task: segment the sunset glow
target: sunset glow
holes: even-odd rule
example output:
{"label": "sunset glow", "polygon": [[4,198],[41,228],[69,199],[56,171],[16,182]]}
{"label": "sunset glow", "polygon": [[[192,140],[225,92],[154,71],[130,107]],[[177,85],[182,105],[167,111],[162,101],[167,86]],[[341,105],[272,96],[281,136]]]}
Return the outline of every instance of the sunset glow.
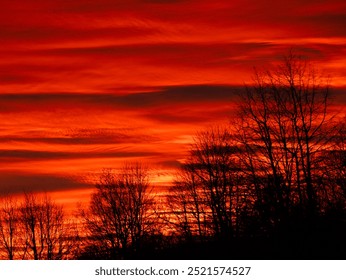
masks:
{"label": "sunset glow", "polygon": [[253,68],[265,68],[275,64],[291,48],[310,59],[322,73],[330,77],[330,84],[336,88],[335,102],[343,110],[346,103],[346,32],[345,1],[266,1],[249,1],[163,0],[129,1],[107,0],[94,1],[38,0],[3,0],[0,11],[0,159],[0,193],[17,193],[25,191],[49,192],[71,210],[76,203],[87,200],[98,174],[105,168],[117,168],[125,161],[144,161],[158,172],[153,179],[159,187],[168,185],[175,169],[183,161],[192,139],[196,132],[215,123],[228,123],[232,120],[235,94],[241,91],[243,86],[252,82]]}

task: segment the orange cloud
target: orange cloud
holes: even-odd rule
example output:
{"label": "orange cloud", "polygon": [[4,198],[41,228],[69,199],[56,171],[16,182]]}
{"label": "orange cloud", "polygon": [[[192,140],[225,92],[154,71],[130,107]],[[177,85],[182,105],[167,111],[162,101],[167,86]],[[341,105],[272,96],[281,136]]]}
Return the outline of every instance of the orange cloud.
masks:
{"label": "orange cloud", "polygon": [[161,184],[167,184],[173,170],[185,156],[188,143],[195,132],[215,122],[228,123],[234,111],[234,94],[241,92],[243,83],[250,83],[254,67],[271,67],[292,47],[301,54],[308,57],[326,74],[331,76],[331,84],[336,87],[336,101],[342,109],[345,103],[346,74],[345,69],[346,41],[344,12],[346,8],[344,1],[271,1],[267,0],[255,1],[159,0],[131,1],[105,0],[96,1],[36,0],[4,0],[0,12],[0,115],[2,122],[0,133],[0,192],[4,190],[16,192],[26,188],[39,191],[54,191],[61,200],[63,192],[74,197],[76,189],[81,190],[92,186],[95,175],[103,168],[117,167],[125,160],[141,160],[154,165],[161,175],[154,179]]}

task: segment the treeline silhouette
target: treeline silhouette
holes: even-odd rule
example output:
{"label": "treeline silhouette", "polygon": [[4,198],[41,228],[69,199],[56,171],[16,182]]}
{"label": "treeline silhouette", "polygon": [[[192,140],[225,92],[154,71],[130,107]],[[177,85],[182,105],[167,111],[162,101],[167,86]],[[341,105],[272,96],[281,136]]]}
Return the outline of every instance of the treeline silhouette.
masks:
{"label": "treeline silhouette", "polygon": [[63,210],[62,206],[57,205],[48,195],[41,196],[37,196],[31,193],[25,193],[21,201],[10,196],[3,198],[1,202],[0,215],[0,256],[4,259],[15,260],[13,259],[54,260],[64,259],[78,255],[79,238],[78,235],[77,224],[65,216]]}
{"label": "treeline silhouette", "polygon": [[199,133],[195,136],[188,155],[177,174],[168,193],[164,196],[156,193],[150,179],[150,169],[141,163],[128,163],[118,172],[107,170],[102,173],[88,207],[79,209],[75,222],[66,219],[62,209],[46,196],[40,200],[32,194],[26,194],[20,203],[10,197],[5,198],[0,208],[0,253],[7,259],[239,259],[345,259],[346,213],[346,137],[345,116],[336,113],[330,105],[331,98],[328,84],[310,64],[291,53],[274,70],[255,73],[253,86],[246,88],[237,101],[237,111],[228,127],[216,126]]}

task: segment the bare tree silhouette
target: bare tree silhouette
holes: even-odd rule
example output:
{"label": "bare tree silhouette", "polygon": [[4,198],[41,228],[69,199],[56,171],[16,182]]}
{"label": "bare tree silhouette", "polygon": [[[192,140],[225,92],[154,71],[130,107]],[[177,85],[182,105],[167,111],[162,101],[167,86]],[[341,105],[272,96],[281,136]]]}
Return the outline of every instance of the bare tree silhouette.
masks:
{"label": "bare tree silhouette", "polygon": [[210,216],[208,208],[206,204],[206,199],[205,194],[202,190],[200,182],[196,175],[183,167],[183,168],[178,174],[173,187],[171,187],[167,200],[167,214],[166,221],[169,221],[169,225],[173,225],[173,230],[179,233],[187,240],[193,236],[204,238],[210,235]]}
{"label": "bare tree silhouette", "polygon": [[113,258],[126,256],[129,250],[133,252],[139,249],[144,238],[155,229],[155,214],[152,207],[153,203],[153,197],[151,190],[149,175],[149,170],[140,163],[128,163],[117,174],[110,171],[104,171],[100,177],[100,181],[96,186],[96,190],[92,197],[88,211],[82,211],[83,222],[86,226],[88,237],[91,242],[92,246],[97,245],[103,252],[103,258]]}
{"label": "bare tree silhouette", "polygon": [[12,260],[16,258],[19,253],[18,248],[21,243],[21,236],[19,230],[19,223],[18,202],[14,197],[10,196],[6,196],[1,200],[0,205],[1,205],[0,212],[0,254],[6,259]]}
{"label": "bare tree silhouette", "polygon": [[237,163],[237,157],[238,149],[232,135],[229,130],[225,128],[216,127],[209,130],[199,133],[195,138],[190,151],[190,155],[186,161],[172,191],[174,195],[169,196],[168,205],[171,205],[172,210],[175,215],[179,216],[180,228],[185,230],[187,234],[192,230],[200,236],[215,236],[219,238],[229,238],[236,235],[240,228],[240,206],[246,199],[246,192],[240,181],[241,175]]}
{"label": "bare tree silhouette", "polygon": [[321,176],[320,186],[325,199],[324,198],[324,203],[325,207],[330,208],[336,208],[334,207],[342,208],[346,208],[346,139],[346,129],[345,118],[343,118],[339,124],[340,125],[336,125],[337,129],[337,134],[335,135],[334,144],[329,150],[325,151],[324,157],[323,168],[323,172]]}
{"label": "bare tree silhouette", "polygon": [[242,159],[257,194],[257,204],[263,213],[270,217],[276,223],[288,215],[288,211],[295,205],[311,216],[317,212],[320,205],[317,184],[320,171],[320,164],[323,153],[332,142],[332,138],[335,132],[330,124],[333,117],[328,114],[329,88],[313,67],[291,52],[275,70],[261,73],[257,72],[254,79],[255,86],[247,88],[246,94],[242,96],[239,105],[240,110],[239,133],[239,141],[244,147],[245,154]]}
{"label": "bare tree silhouette", "polygon": [[73,251],[78,245],[77,239],[78,237],[77,229],[73,223],[65,219],[62,207],[56,204],[46,195],[42,198],[30,193],[26,193],[24,196],[24,200],[19,209],[19,219],[23,228],[21,233],[25,235],[25,243],[23,249],[25,252],[25,258],[37,260],[46,259],[50,260],[59,259],[70,258]]}
{"label": "bare tree silhouette", "polygon": [[[235,244],[228,239],[236,237],[237,241],[256,240],[268,245],[274,255],[281,252],[272,244],[278,244],[291,255],[307,252],[321,253],[329,250],[325,242],[320,252],[316,248],[316,240],[325,240],[327,235],[322,233],[329,227],[337,239],[346,228],[345,222],[345,128],[339,118],[330,112],[330,92],[327,79],[323,79],[310,64],[292,52],[273,70],[260,72],[256,71],[253,85],[246,88],[245,94],[241,95],[238,104],[237,118],[233,120],[229,129],[210,129],[196,136],[188,158],[183,165],[167,199],[167,204],[171,210],[172,216],[171,222],[180,233],[187,238],[197,237],[207,239],[216,236],[224,246]],[[296,247],[303,239],[305,245],[300,248]],[[261,245],[250,242],[251,249]]]}

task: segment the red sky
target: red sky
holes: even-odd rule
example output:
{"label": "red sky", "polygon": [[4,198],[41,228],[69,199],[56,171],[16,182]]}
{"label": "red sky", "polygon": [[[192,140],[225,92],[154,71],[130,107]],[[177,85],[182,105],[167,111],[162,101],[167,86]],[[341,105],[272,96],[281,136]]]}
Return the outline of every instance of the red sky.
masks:
{"label": "red sky", "polygon": [[307,0],[279,1],[259,0],[255,1],[157,0],[95,0],[2,0],[0,14],[0,186],[0,192],[17,192],[25,189],[61,192],[59,197],[81,198],[89,192],[83,189],[90,187],[102,168],[116,168],[124,161],[142,160],[156,167],[161,175],[155,181],[167,181],[171,170],[180,163],[195,131],[216,122],[230,122],[233,110],[233,96],[243,84],[251,82],[253,67],[271,67],[292,47],[301,54],[308,57],[325,73],[332,77],[331,84],[337,88],[339,102],[345,101],[346,73],[346,1],[318,1]]}

